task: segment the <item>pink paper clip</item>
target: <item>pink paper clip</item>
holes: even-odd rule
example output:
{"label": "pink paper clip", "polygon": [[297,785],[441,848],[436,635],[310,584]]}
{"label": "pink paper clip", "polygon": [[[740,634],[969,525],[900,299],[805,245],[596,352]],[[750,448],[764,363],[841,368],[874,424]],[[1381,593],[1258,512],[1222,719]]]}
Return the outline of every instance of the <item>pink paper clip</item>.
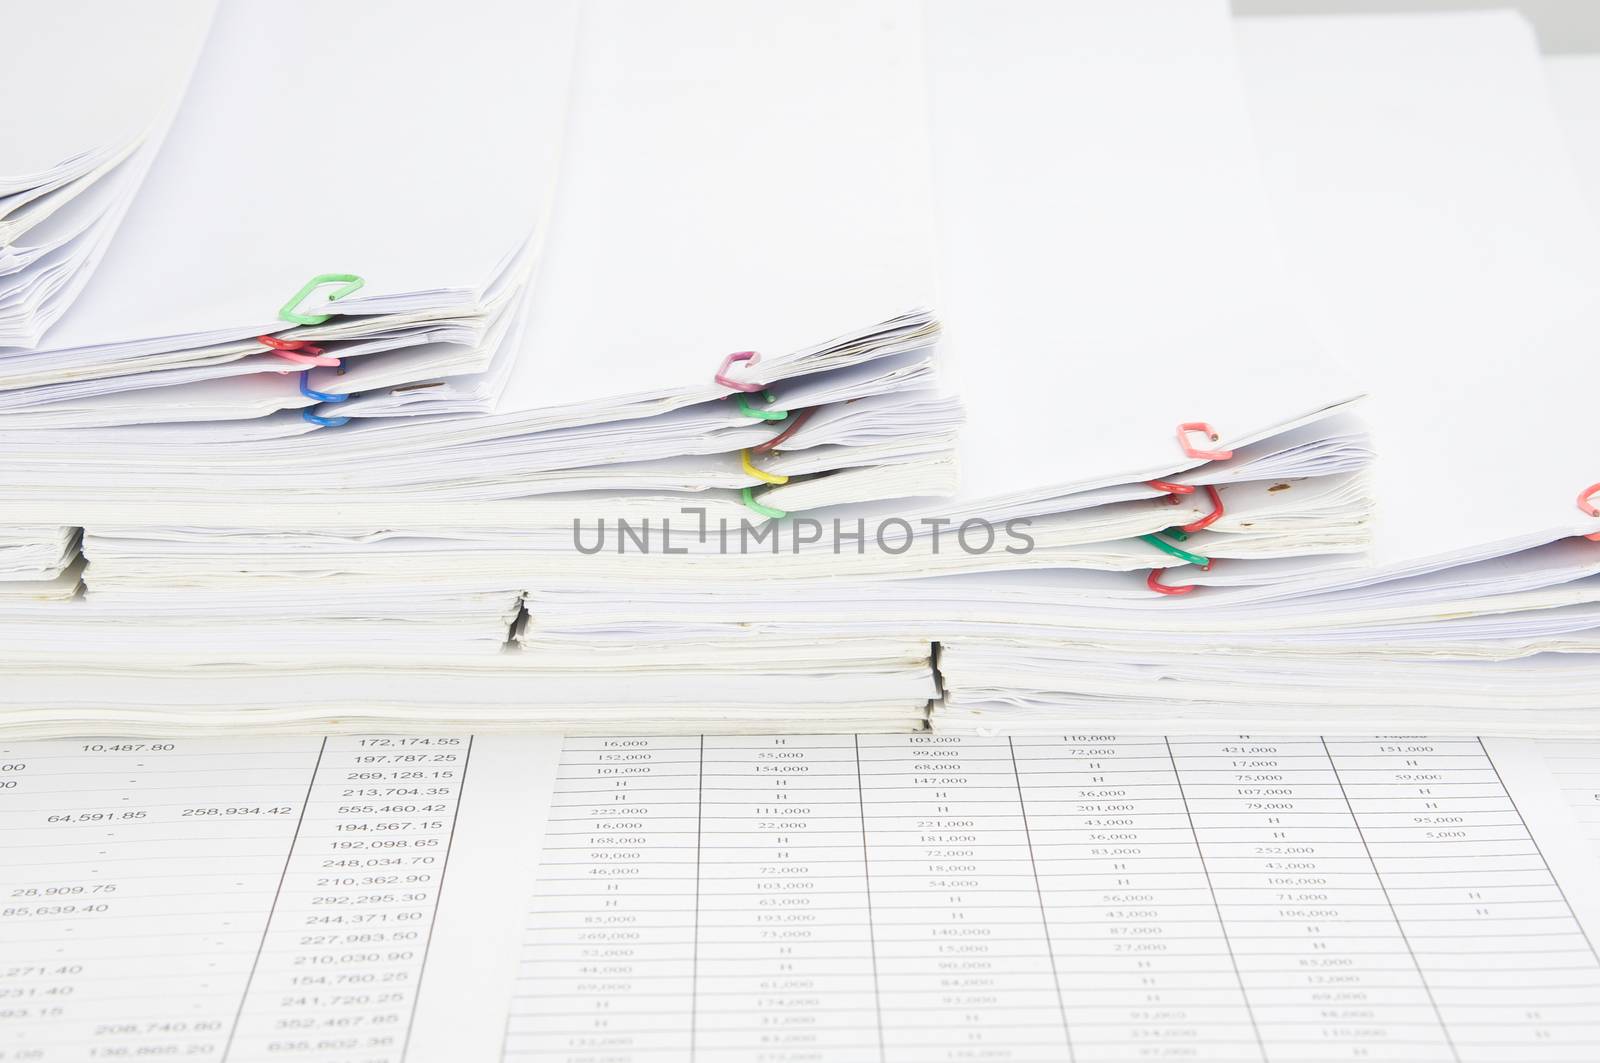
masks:
{"label": "pink paper clip", "polygon": [[751,393],[762,391],[765,386],[760,383],[745,383],[731,379],[727,374],[734,363],[744,361],[753,365],[760,361],[760,355],[754,351],[740,351],[728,355],[723,361],[714,378],[717,383],[740,392]]}
{"label": "pink paper clip", "polygon": [[1232,457],[1233,450],[1202,450],[1193,447],[1189,440],[1189,432],[1202,432],[1214,443],[1220,440],[1220,435],[1213,426],[1205,422],[1185,422],[1178,426],[1177,437],[1181,447],[1188,457],[1206,460],[1225,460]]}
{"label": "pink paper clip", "polygon": [[[1600,509],[1593,501],[1596,495],[1600,495],[1600,482],[1590,485],[1581,492],[1577,500],[1578,507],[1587,515],[1600,518]],[[1587,540],[1600,542],[1600,532],[1584,535]]]}
{"label": "pink paper clip", "polygon": [[279,357],[298,365],[322,367],[338,367],[341,363],[341,358],[325,355],[324,349],[306,341],[286,341],[270,335],[261,335],[256,338]]}
{"label": "pink paper clip", "polygon": [[760,383],[746,383],[734,380],[726,375],[735,362],[745,361],[753,365],[759,362],[760,356],[756,351],[740,351],[728,355],[723,361],[714,378],[717,383],[740,392],[751,393],[762,391],[765,386]]}
{"label": "pink paper clip", "polygon": [[1181,526],[1183,531],[1192,533],[1203,529],[1211,525],[1224,515],[1224,510],[1220,495],[1216,487],[1207,484],[1204,489],[1209,496],[1212,504],[1212,511],[1205,516],[1191,523]]}
{"label": "pink paper clip", "polygon": [[[1164,569],[1151,569],[1147,576],[1147,587],[1151,590],[1163,595],[1176,596],[1190,593],[1196,589],[1198,585],[1165,585],[1160,580],[1160,576]],[[1214,561],[1208,563],[1199,570],[1203,571],[1209,571]]]}

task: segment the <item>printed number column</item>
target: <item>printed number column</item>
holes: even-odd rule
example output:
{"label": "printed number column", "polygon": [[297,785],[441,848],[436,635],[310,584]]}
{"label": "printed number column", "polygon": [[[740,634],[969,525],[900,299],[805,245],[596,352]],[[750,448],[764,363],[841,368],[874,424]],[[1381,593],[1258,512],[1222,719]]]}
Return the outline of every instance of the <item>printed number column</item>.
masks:
{"label": "printed number column", "polygon": [[1328,738],[1331,757],[1404,932],[1440,1012],[1458,1058],[1464,1061],[1594,1061],[1600,1044],[1600,963],[1486,752],[1476,739],[1403,739],[1351,740]]}
{"label": "printed number column", "polygon": [[700,781],[700,738],[670,738],[571,738],[564,745],[506,1041],[505,1058],[576,1061],[621,1059],[636,1063],[677,1063],[691,1059]]}
{"label": "printed number column", "polygon": [[1273,1060],[1452,1060],[1451,1049],[1320,739],[1240,737],[1217,740],[1170,739],[1170,747],[1228,936],[1268,1057]]}
{"label": "printed number column", "polygon": [[704,747],[697,950],[694,1058],[701,1063],[795,1063],[799,1061],[877,1061],[880,1057],[872,946],[854,739],[849,735],[809,737],[706,737]]}
{"label": "printed number column", "polygon": [[883,736],[859,736],[861,775],[887,1060],[914,1063],[931,1060],[1056,1061],[1069,1059],[1064,1018],[1052,963],[1009,744],[1001,739],[935,735]]}
{"label": "printed number column", "polygon": [[284,1059],[397,1063],[402,1058],[449,851],[458,799],[468,761],[470,739],[453,737],[340,737],[327,739],[225,1058],[229,1063]]}
{"label": "printed number column", "polygon": [[1164,740],[1090,736],[1012,739],[1075,1060],[1082,1062],[1143,1059],[1258,1060],[1263,1057]]}
{"label": "printed number column", "polygon": [[0,829],[6,848],[0,860],[0,1059],[41,1063],[132,1058],[219,1061],[243,995],[323,742],[317,738],[264,738],[245,743],[214,740],[69,740],[0,744]]}

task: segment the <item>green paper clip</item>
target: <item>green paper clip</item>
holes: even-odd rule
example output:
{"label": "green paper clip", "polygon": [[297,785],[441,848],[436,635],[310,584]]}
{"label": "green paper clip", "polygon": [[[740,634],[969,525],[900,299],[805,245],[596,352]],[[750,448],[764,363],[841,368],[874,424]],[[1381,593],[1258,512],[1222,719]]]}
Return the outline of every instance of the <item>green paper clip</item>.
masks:
{"label": "green paper clip", "polygon": [[317,275],[309,280],[279,311],[279,317],[294,324],[315,325],[328,321],[330,315],[301,314],[297,308],[315,289],[326,284],[341,284],[340,288],[328,296],[329,302],[341,299],[360,289],[365,283],[363,278],[352,274],[330,274]]}
{"label": "green paper clip", "polygon": [[1162,534],[1178,542],[1185,542],[1189,537],[1189,533],[1180,526],[1175,526],[1163,530]]}
{"label": "green paper clip", "polygon": [[[736,395],[736,401],[740,412],[746,416],[771,421],[785,420],[788,416],[788,411],[771,411],[755,409],[749,404],[748,397],[743,393]],[[769,403],[776,401],[769,391],[763,391],[762,395],[765,401]]]}
{"label": "green paper clip", "polygon": [[1170,555],[1196,565],[1204,566],[1210,564],[1210,559],[1179,548],[1154,535],[1140,535],[1140,539]]}
{"label": "green paper clip", "polygon": [[753,487],[744,487],[741,492],[742,500],[747,507],[760,515],[774,519],[781,519],[789,515],[784,511],[764,505],[753,498]]}

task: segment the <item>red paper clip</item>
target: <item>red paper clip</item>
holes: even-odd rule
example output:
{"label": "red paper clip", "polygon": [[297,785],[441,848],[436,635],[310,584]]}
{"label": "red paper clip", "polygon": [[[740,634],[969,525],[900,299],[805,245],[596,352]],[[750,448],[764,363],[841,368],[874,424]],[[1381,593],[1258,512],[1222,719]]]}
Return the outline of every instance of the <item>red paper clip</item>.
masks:
{"label": "red paper clip", "polygon": [[754,351],[741,351],[727,355],[714,377],[716,383],[740,392],[751,393],[762,391],[765,385],[758,383],[744,383],[728,378],[727,373],[735,362],[744,361],[753,365],[760,361],[760,355]]}
{"label": "red paper clip", "polygon": [[338,367],[342,359],[332,356],[326,356],[323,348],[314,345],[307,341],[286,341],[270,335],[257,336],[258,341],[270,348],[274,354],[297,365],[323,367]]}
{"label": "red paper clip", "polygon": [[1147,587],[1151,590],[1160,594],[1171,596],[1187,594],[1195,590],[1197,585],[1187,585],[1169,586],[1161,583],[1159,577],[1162,569],[1153,569],[1148,572]]}
{"label": "red paper clip", "polygon": [[1206,485],[1205,490],[1209,496],[1212,504],[1212,511],[1205,516],[1191,523],[1181,526],[1183,531],[1192,533],[1203,529],[1211,525],[1224,515],[1224,510],[1218,490],[1214,486]]}
{"label": "red paper clip", "polygon": [[[1167,585],[1160,582],[1160,576],[1164,569],[1151,569],[1147,576],[1147,587],[1151,590],[1162,595],[1173,596],[1188,594],[1197,588],[1197,584],[1183,585]],[[1209,571],[1214,563],[1214,560],[1201,567],[1200,571]]]}
{"label": "red paper clip", "polygon": [[1161,480],[1146,481],[1146,485],[1158,491],[1166,493],[1172,503],[1176,504],[1178,500],[1176,496],[1193,494],[1196,488],[1191,485],[1180,484]]}
{"label": "red paper clip", "polygon": [[1192,458],[1207,460],[1225,460],[1232,457],[1233,450],[1202,450],[1193,447],[1189,440],[1189,432],[1202,432],[1214,443],[1220,440],[1220,435],[1214,427],[1205,422],[1184,422],[1177,427],[1177,438],[1186,455]]}
{"label": "red paper clip", "polygon": [[776,448],[795,434],[811,417],[819,407],[812,407],[799,411],[789,418],[788,425],[780,432],[766,441],[750,448],[752,452],[762,454],[774,452]]}
{"label": "red paper clip", "polygon": [[[1596,506],[1593,500],[1596,495],[1600,495],[1600,482],[1590,485],[1581,492],[1577,500],[1578,507],[1587,515],[1600,518],[1600,507]],[[1584,535],[1587,540],[1600,542],[1600,532]]]}

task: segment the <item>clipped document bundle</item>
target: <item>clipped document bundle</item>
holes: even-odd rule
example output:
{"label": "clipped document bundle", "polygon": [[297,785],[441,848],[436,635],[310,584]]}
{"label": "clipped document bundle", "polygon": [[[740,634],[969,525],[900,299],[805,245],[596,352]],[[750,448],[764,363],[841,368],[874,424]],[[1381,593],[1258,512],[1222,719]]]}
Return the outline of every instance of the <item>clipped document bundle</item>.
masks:
{"label": "clipped document bundle", "polygon": [[[1232,729],[1300,719],[1307,728],[1373,730],[1380,719],[1493,733],[1580,727],[1590,703],[1600,495],[1584,420],[1594,392],[1595,233],[1550,112],[1527,30],[1510,14],[1232,22],[1225,3],[824,3],[793,12],[708,0],[668,10],[630,0],[512,10],[479,0],[469,19],[538,38],[552,62],[513,86],[486,70],[440,90],[503,143],[490,179],[454,155],[423,175],[393,164],[372,196],[344,210],[318,199],[320,237],[229,266],[230,336],[187,347],[124,341],[4,355],[0,368],[76,374],[85,392],[0,375],[1,628],[23,675],[4,716],[29,732],[422,725],[430,696],[461,726],[675,729],[918,726],[937,685],[934,728],[1044,728],[1183,718]],[[162,174],[206,173],[205,109],[192,93],[151,178],[148,211],[177,210]],[[391,254],[394,220],[451,188],[477,191],[430,220],[430,239]],[[301,271],[277,317],[253,318],[267,263],[294,259]],[[251,12],[223,11],[195,83],[249,38]],[[361,15],[327,29],[377,53],[426,33],[400,17],[363,42]],[[96,327],[100,286],[122,284],[111,262],[50,340]],[[369,128],[408,128],[406,88],[368,94]],[[221,314],[224,300],[187,305],[173,290],[145,316]],[[168,354],[208,376],[166,379]],[[353,677],[381,671],[366,711]],[[356,278],[309,283],[336,260]],[[117,247],[137,241],[141,201]]]}
{"label": "clipped document bundle", "polygon": [[[911,5],[815,5],[800,23],[775,10],[709,2],[676,13],[628,3],[528,5],[473,0],[438,20],[422,7],[293,12],[246,5],[223,9],[172,135],[96,283],[38,350],[0,352],[0,496],[13,512],[174,525],[227,521],[254,505],[322,512],[340,503],[376,522],[422,522],[461,503],[583,491],[706,495],[742,510],[744,488],[793,478],[767,510],[951,490],[958,404],[932,381],[932,235],[919,62],[879,60],[917,38]],[[710,73],[658,45],[671,34],[737,58]],[[437,151],[417,166],[417,131],[434,124],[471,149]],[[443,54],[461,56],[448,77],[415,77]],[[316,81],[301,76],[322,48],[339,56]],[[359,112],[327,117],[325,100],[360,99]],[[237,160],[283,145],[240,178]],[[781,147],[790,164],[752,176]],[[781,106],[800,91],[811,101],[803,112]]]}
{"label": "clipped document bundle", "polygon": [[[1364,568],[1353,572],[1289,575],[1272,587],[1212,588],[1157,618],[1058,599],[1048,620],[950,633],[940,657],[948,698],[934,716],[939,727],[1145,725],[1177,719],[1225,729],[1367,720],[1402,726],[1536,733],[1583,733],[1600,707],[1600,546],[1595,541],[1600,468],[1593,443],[1594,339],[1600,332],[1599,230],[1567,149],[1597,143],[1587,126],[1558,127],[1531,31],[1509,13],[1240,21],[1237,34],[1274,211],[1305,306],[1340,363],[1360,375],[1374,396],[1367,413],[1377,445],[1375,534]],[[1012,588],[1023,599],[1046,602],[1049,593],[1037,586]]]}

